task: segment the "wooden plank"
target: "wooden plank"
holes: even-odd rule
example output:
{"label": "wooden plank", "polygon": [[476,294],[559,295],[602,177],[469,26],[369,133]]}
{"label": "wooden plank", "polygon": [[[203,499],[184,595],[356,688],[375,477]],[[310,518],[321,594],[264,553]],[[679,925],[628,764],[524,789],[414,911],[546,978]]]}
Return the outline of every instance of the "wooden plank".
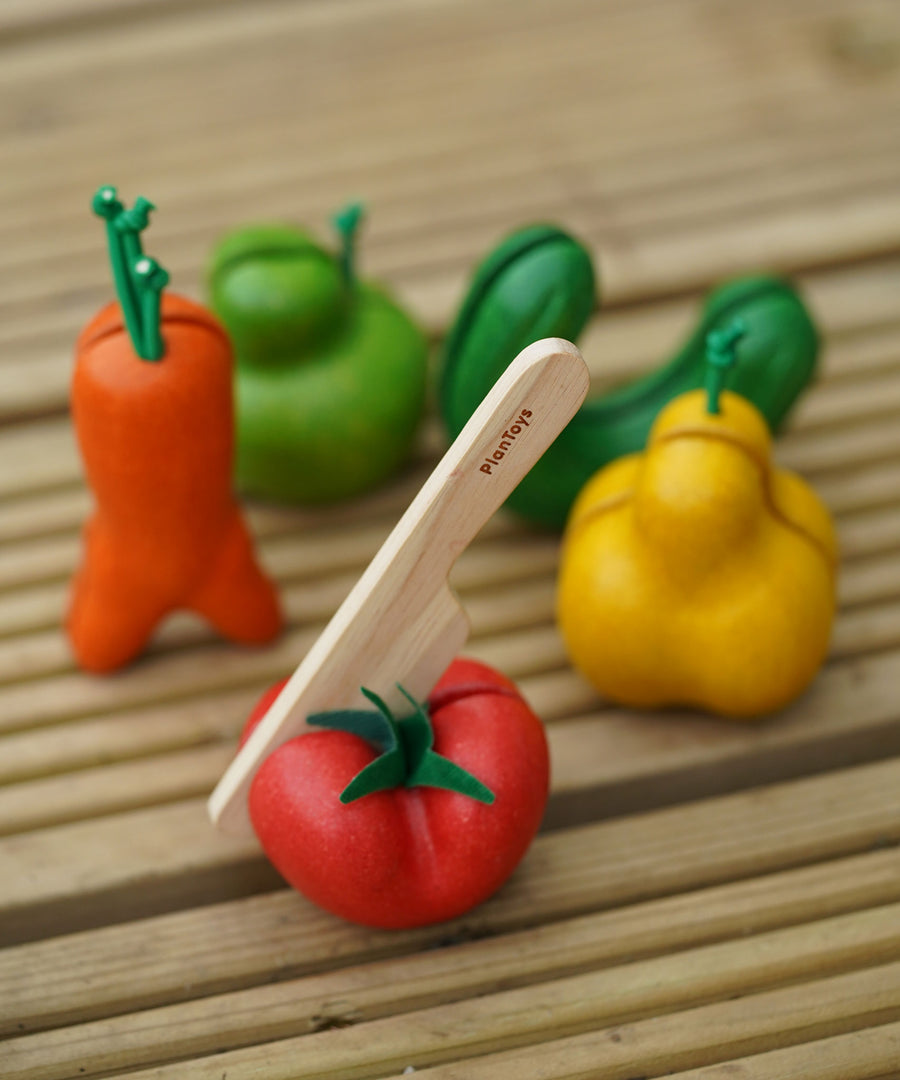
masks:
{"label": "wooden plank", "polygon": [[[822,171],[817,168],[809,168],[805,167],[801,172],[802,177],[819,177]],[[16,380],[16,387],[30,387],[35,388],[38,380],[33,379],[29,382],[28,380],[20,379]],[[460,233],[456,222],[454,222],[451,237],[452,242],[456,245]],[[45,284],[49,284],[48,275],[42,271],[40,275],[40,280]],[[16,282],[24,280],[20,271],[16,276]],[[741,178],[744,174],[745,170],[737,170],[736,175]],[[58,263],[58,251],[54,251],[53,259]],[[654,171],[657,176],[660,171],[657,166]],[[546,205],[542,207],[546,214],[547,208]],[[229,133],[229,151],[230,149],[230,131]],[[604,169],[604,176],[608,172]],[[431,208],[429,207],[428,213],[431,213]],[[605,192],[605,197],[609,193]],[[473,251],[470,257],[473,257]],[[417,270],[422,268],[416,267]],[[29,407],[33,407],[33,403]],[[28,390],[29,393],[33,391]]]}
{"label": "wooden plank", "polygon": [[900,1057],[900,1024],[894,1023],[815,1041],[784,1049],[769,1051],[750,1057],[678,1073],[674,1080],[801,1080],[806,1077],[814,1077],[818,1080],[888,1080]]}
{"label": "wooden plank", "polygon": [[[873,844],[900,840],[900,762],[893,760],[584,827],[554,837],[553,858],[563,854],[567,865],[553,868],[556,884],[568,883],[572,893],[568,915],[580,912],[575,883],[598,849],[608,852],[607,881],[609,904],[717,882],[820,859],[856,853]],[[129,919],[274,887],[274,872],[264,865],[255,843],[230,841],[210,828],[201,799],[182,802],[0,839],[0,870],[7,885],[0,909],[3,941],[12,942]],[[532,891],[548,873],[542,853],[551,850],[547,842],[533,847],[515,880]],[[712,816],[718,822],[719,834],[711,838],[703,824]]]}
{"label": "wooden plank", "polygon": [[235,738],[263,687],[254,687],[233,692],[211,692],[198,700],[152,706],[123,715],[116,714],[5,736],[0,764],[0,783],[7,784],[76,770],[96,768],[210,744]]}
{"label": "wooden plank", "polygon": [[[88,0],[44,0],[38,8],[28,0],[6,0],[0,18],[0,31],[7,40],[55,33],[86,23],[91,26],[97,20],[106,21],[112,17],[126,15],[129,19],[158,13],[166,7],[168,0]],[[195,5],[203,4],[204,0],[188,0]]]}
{"label": "wooden plank", "polygon": [[[419,1012],[192,1060],[189,1075],[200,1080],[244,1080],[264,1074],[268,1080],[322,1080],[327,1077],[373,1077],[399,1073],[410,1064],[429,1079],[491,1077],[500,1080],[576,1080],[625,1080],[636,1075],[658,1075],[689,1067],[896,1021],[900,1016],[900,962],[804,983],[800,989],[790,986],[649,1018],[603,1026],[604,1008],[618,991],[607,983],[602,998],[560,996],[560,983],[484,997]],[[128,1074],[140,1080],[171,1080],[184,1074],[182,1064],[172,1064]],[[422,1069],[436,1062],[450,1062],[440,1070]],[[587,976],[573,983],[584,992]]]}
{"label": "wooden plank", "polygon": [[[595,968],[588,957],[602,948],[596,936],[604,930],[598,917],[549,926],[541,935],[516,935],[368,965],[176,1006],[10,1041],[4,1045],[6,1080],[63,1080],[73,1060],[79,1061],[79,1076],[173,1062],[254,1045],[237,1067],[295,1051],[310,1070],[353,1066],[357,1037],[352,1037],[349,1055],[340,1035],[314,1036],[318,1030],[362,1026],[371,1037],[366,1064],[373,1068],[391,1068],[380,1055],[398,1052],[397,1041],[406,1024],[416,1032],[403,1050],[415,1061],[435,1036],[424,1038],[423,1009],[440,1020],[458,1034],[466,1017],[478,1019],[452,1049],[454,1055],[551,1038],[603,1026],[627,1023],[728,998],[878,964],[900,957],[900,905],[892,905],[619,966]],[[574,958],[576,972],[561,977],[563,956]],[[290,1047],[269,1044],[290,1039]]]}
{"label": "wooden plank", "polygon": [[[473,636],[484,636],[519,627],[551,622],[553,617],[558,548],[557,538],[522,534],[503,541],[476,544],[453,578],[473,621]],[[900,587],[896,550],[900,543],[900,519],[893,508],[841,522],[840,533],[849,561],[844,564],[839,580],[840,603],[852,608],[871,603],[884,609],[883,621],[886,634],[893,634],[892,605]],[[34,591],[16,593],[2,621],[5,639],[0,641],[0,684],[73,669],[72,657],[57,624],[64,610],[66,588],[50,589],[39,587]],[[290,627],[322,626],[351,589],[365,565],[362,561],[358,568],[282,586],[281,599]],[[214,642],[217,636],[194,616],[180,615],[165,621],[149,650],[153,654]],[[837,655],[845,655],[844,642],[853,640],[852,632],[841,629],[848,618],[854,627],[862,613],[853,616],[841,611],[836,632]]]}
{"label": "wooden plank", "polygon": [[[51,675],[63,680],[69,672],[74,692],[61,703],[71,710],[81,700],[93,701],[102,693],[114,708],[116,687],[124,690],[123,705],[137,689],[136,702],[144,703],[156,684],[140,678],[145,666],[185,668],[188,645],[195,660],[179,693],[192,693],[192,678],[207,685],[209,664],[218,665],[218,656],[227,650],[236,672],[247,665],[247,682],[262,663],[262,670],[275,672],[291,667],[289,656],[301,655],[292,644],[294,636],[312,634],[324,624],[348,592],[365,564],[360,558],[358,569],[288,586],[282,594],[292,631],[280,645],[266,653],[233,650],[221,642],[196,618],[185,615],[170,619],[158,634],[143,663],[105,683],[76,674],[67,643],[59,629],[15,635],[0,641],[0,701],[5,703],[0,731],[26,726],[17,709],[17,701],[27,703],[30,689],[21,682]],[[472,621],[474,640],[529,627],[544,627],[552,636],[557,539],[523,536],[515,541],[505,540],[476,545],[455,578]],[[841,594],[853,607],[838,613],[831,655],[845,658],[871,647],[888,648],[897,643],[900,630],[897,565],[893,555],[900,543],[900,513],[892,508],[867,512],[838,524],[841,546],[849,560]],[[373,555],[381,529],[376,527],[374,540],[363,529],[349,534],[351,540],[307,548],[306,558],[302,548],[311,537],[303,536],[294,541],[300,552],[285,548],[290,560],[321,574],[327,569],[316,561],[333,557],[338,566],[368,545]],[[49,616],[59,594],[39,593],[37,611]],[[497,518],[491,530],[501,533],[513,525]],[[564,659],[560,646],[554,647],[553,656]],[[21,618],[21,611],[12,607],[12,618]],[[36,609],[28,606],[25,615],[33,617]],[[485,593],[487,581],[497,583]]]}
{"label": "wooden plank", "polygon": [[[315,640],[317,629],[308,627],[284,634],[278,643],[263,650],[237,650],[227,644],[203,645],[194,650],[147,656],[129,670],[111,677],[95,678],[72,672],[0,688],[0,730],[10,731],[112,712],[123,712],[149,704],[251,686],[264,686],[284,676]],[[511,677],[554,670],[562,663],[561,643],[554,627],[538,627],[477,641],[466,652],[508,673]]]}
{"label": "wooden plank", "polygon": [[[586,339],[598,387],[653,367],[695,318],[694,290],[733,267],[816,267],[800,277],[827,337],[822,380],[795,413],[782,458],[808,474],[839,516],[843,559],[833,657],[809,693],[782,716],[757,726],[727,725],[682,714],[634,714],[604,704],[569,668],[551,617],[556,544],[504,521],[458,575],[478,628],[475,652],[515,675],[548,723],[555,767],[549,825],[507,890],[457,924],[393,935],[342,925],[278,886],[254,850],[215,850],[197,797],[218,770],[258,688],[291,666],[357,575],[380,523],[389,526],[418,485],[405,479],[364,505],[307,513],[255,507],[250,519],[285,594],[292,633],[271,653],[234,653],[187,620],[173,620],[146,661],[107,684],[73,674],[56,628],[87,502],[66,424],[19,423],[0,433],[0,571],[0,731],[0,832],[2,932],[58,935],[0,951],[0,1016],[21,1080],[150,1069],[144,1076],[383,1075],[410,1065],[426,1076],[650,1076],[689,1068],[699,1076],[892,1076],[900,1051],[899,892],[898,809],[900,614],[900,443],[891,427],[900,402],[900,223],[893,133],[900,103],[891,74],[852,40],[892,41],[900,27],[886,7],[814,0],[714,11],[702,0],[515,5],[404,0],[207,5],[133,0],[107,22],[105,0],[76,0],[25,16],[14,0],[0,79],[16,91],[0,100],[0,147],[6,195],[0,206],[0,411],[18,418],[64,407],[73,331],[109,290],[92,221],[79,205],[98,172],[120,179],[126,194],[145,184],[165,209],[152,236],[188,290],[200,289],[200,257],[220,227],[266,209],[320,223],[332,200],[365,188],[374,205],[365,269],[385,277],[437,332],[447,325],[469,267],[507,227],[532,216],[560,218],[600,251],[606,310]],[[230,55],[232,77],[210,98],[195,87],[217,79]],[[430,427],[414,469],[431,460],[440,436]]]}
{"label": "wooden plank", "polygon": [[[341,121],[334,134],[342,138],[354,120],[356,93],[378,74],[389,75],[381,95],[399,110],[403,129],[414,114],[402,91],[412,83],[424,101],[450,112],[461,103],[483,101],[485,89],[517,76],[535,78],[561,66],[560,45],[569,61],[588,60],[602,31],[610,68],[639,93],[649,80],[662,108],[665,104],[653,82],[676,70],[684,77],[670,85],[670,97],[684,91],[686,81],[699,105],[706,104],[689,81],[690,72],[710,65],[719,73],[731,59],[721,42],[697,34],[690,4],[672,12],[664,5],[630,5],[630,10],[606,6],[602,23],[584,5],[558,4],[551,19],[541,5],[523,3],[514,22],[489,5],[457,5],[449,19],[442,17],[449,5],[436,5],[428,23],[404,19],[403,5],[343,4],[342,14],[366,9],[382,26],[360,27],[334,41],[335,16],[330,11],[321,51],[310,46],[306,59],[311,73],[325,91],[321,110],[293,118],[319,134],[324,127],[320,111],[333,123]],[[148,108],[150,99],[176,101],[194,74],[184,61],[186,53],[199,73],[215,68],[228,46],[225,39],[239,37],[241,84],[245,99],[271,98],[272,114],[290,119],[289,105],[261,82],[265,59],[276,66],[299,39],[313,46],[315,29],[308,25],[311,5],[288,14],[259,5],[250,22],[237,13],[219,19],[175,19],[146,28],[140,60],[148,60],[155,53],[167,80],[128,81],[129,57],[135,58],[134,45],[120,27],[82,41],[78,49],[46,48],[11,67],[25,85],[38,78],[58,89],[63,82],[72,98],[71,135],[101,154],[112,139],[95,114],[102,85],[115,85],[143,130],[155,136],[162,119]],[[208,123],[230,114],[236,123],[247,122],[247,112],[233,88],[223,87],[222,101],[183,101],[183,111]],[[804,80],[797,79],[797,55],[775,38],[768,43],[771,74],[793,89],[809,87],[811,66],[804,57]],[[637,81],[628,64],[640,47],[648,57],[658,52],[660,62],[648,66],[649,76]],[[732,68],[721,89],[727,98],[731,85],[754,86],[753,71]],[[489,53],[489,36],[505,30],[508,49],[491,52],[494,65],[477,63]],[[440,102],[434,83],[451,78],[459,100]],[[58,154],[71,145],[64,130],[38,148],[46,153],[54,143]],[[689,63],[674,47],[667,52],[660,46],[687,39],[694,46]],[[353,82],[332,70],[336,56],[354,65]],[[167,117],[176,142],[183,143],[183,119],[176,115]],[[456,61],[461,47],[468,48],[472,64],[463,76]],[[819,95],[828,94],[839,109],[842,96],[819,81]],[[383,47],[378,50],[364,48],[374,32]],[[390,32],[384,27],[385,9],[395,9]],[[776,63],[778,55],[793,54],[794,66]],[[605,113],[598,118],[606,126],[622,121]],[[545,71],[533,70],[542,47]],[[87,71],[73,82],[73,69],[87,66]],[[497,120],[482,114],[479,129]],[[395,136],[400,124],[396,121],[385,130]],[[579,108],[569,89],[569,108]],[[785,23],[780,9],[770,14]],[[641,16],[654,9],[654,20]]]}
{"label": "wooden plank", "polygon": [[[835,116],[816,115],[792,135],[766,133],[743,143],[719,147],[706,131],[671,132],[654,140],[651,153],[633,127],[613,144],[571,140],[554,160],[535,153],[534,146],[501,127],[493,134],[495,155],[484,154],[485,133],[478,130],[474,147],[472,124],[457,147],[447,143],[455,134],[442,127],[440,141],[420,129],[408,131],[395,149],[409,164],[399,173],[384,153],[373,161],[334,158],[327,155],[256,163],[250,176],[246,157],[236,170],[226,131],[205,147],[205,167],[219,176],[215,191],[203,196],[193,172],[179,179],[179,163],[170,160],[154,196],[166,210],[160,241],[175,259],[176,271],[197,281],[201,264],[198,254],[237,212],[249,182],[272,206],[272,214],[296,217],[298,206],[309,223],[324,223],[333,207],[335,189],[355,185],[378,210],[372,238],[375,262],[382,244],[409,249],[410,237],[461,225],[475,217],[503,222],[534,209],[564,213],[571,184],[561,175],[563,163],[584,178],[585,196],[601,194],[606,204],[613,203],[618,225],[672,224],[693,219],[700,210],[699,198],[718,205],[718,213],[758,200],[762,183],[772,200],[832,191],[893,176],[898,163],[876,124],[860,128],[849,115],[836,129]],[[9,234],[10,243],[0,255],[0,273],[15,268],[33,276],[41,268],[52,273],[44,288],[59,280],[51,254],[90,267],[89,291],[104,286],[94,224],[72,205],[60,200],[43,218],[24,205],[19,216],[0,221],[0,230]],[[247,152],[252,156],[255,142],[263,153],[284,131],[264,127],[247,132]],[[85,171],[85,189],[95,182],[97,169]],[[330,165],[327,175],[310,175],[310,170]],[[559,106],[553,101],[539,103],[542,111]],[[65,198],[70,196],[72,177],[67,177]],[[778,186],[773,183],[772,168],[778,166]],[[884,122],[895,122],[891,112],[885,112]]]}
{"label": "wooden plank", "polygon": [[150,806],[157,806],[193,797],[203,797],[208,795],[234,756],[234,747],[229,743],[167,753],[67,774],[59,778],[33,780],[0,788],[0,836],[19,834],[32,830],[105,816]]}
{"label": "wooden plank", "polygon": [[[609,905],[602,860],[596,860],[579,886],[580,902],[591,913],[571,918],[568,895],[545,884],[536,892],[511,887],[455,923],[407,931],[375,932],[329,917],[287,890],[9,948],[0,952],[0,1031],[5,1035],[95,1021],[140,1010],[209,998],[390,957],[409,957],[441,946],[451,948],[464,967],[474,950],[483,949],[487,958],[516,946],[552,975],[594,969],[889,904],[900,901],[900,853],[886,849],[644,901],[597,911]],[[539,841],[552,851],[555,837]],[[495,946],[492,936],[504,935]]]}
{"label": "wooden plank", "polygon": [[[607,149],[589,141],[565,150],[566,165],[578,168],[584,189],[579,210],[589,224],[597,216],[598,196],[602,196],[604,212],[623,231],[685,227],[696,221],[745,212],[748,202],[760,213],[767,208],[759,193],[763,182],[770,204],[805,201],[864,185],[886,184],[895,177],[900,164],[877,126],[849,126],[838,134],[820,121],[791,139],[757,142],[724,153],[707,139],[697,147],[655,144],[652,163],[648,154],[612,157]],[[516,217],[566,215],[572,192],[556,167],[516,139],[499,161],[464,147],[447,161],[446,142],[434,149],[440,156],[440,178],[430,175],[422,162],[402,175],[384,166],[368,176],[356,167],[354,183],[378,209],[367,250],[380,272],[420,265],[413,238],[430,235],[443,244],[452,230],[471,230],[476,219],[499,230]],[[95,225],[73,206],[51,231],[41,218],[0,256],[0,272],[10,276],[14,291],[10,298],[25,302],[62,290],[64,265],[76,263],[86,268],[82,288],[92,294],[107,285],[108,274],[98,250]],[[213,238],[240,209],[241,186],[247,187],[247,175],[230,176],[227,161],[222,162],[225,172],[213,195],[198,199],[198,184],[182,185],[165,197],[171,182],[153,196],[165,209],[165,230],[156,235],[178,280],[198,281],[204,254]],[[299,205],[310,223],[327,221],[337,187],[347,184],[347,178],[331,176],[313,187],[280,164],[275,172],[254,177],[256,190],[271,205],[270,216],[288,214]],[[443,196],[442,206],[433,207],[436,180]],[[772,168],[777,161],[779,181],[773,183]]]}
{"label": "wooden plank", "polygon": [[[879,370],[897,362],[897,326],[890,303],[900,283],[900,260],[891,259],[851,272],[846,270],[804,275],[803,288],[810,293],[816,315],[830,335],[843,334],[841,340],[831,340],[824,361],[825,375]],[[649,309],[605,310],[591,325],[583,346],[586,357],[596,375],[616,381],[654,365],[674,348],[695,318],[696,300],[657,303]],[[13,428],[0,432],[0,492],[7,495],[80,480],[81,472],[68,424],[63,419]],[[62,349],[68,366],[69,344]],[[814,402],[818,389],[807,399]]]}
{"label": "wooden plank", "polygon": [[[309,514],[258,515],[262,559],[270,572],[281,578],[316,575],[324,570],[364,566],[380,545],[396,519],[398,507],[412,494],[421,474],[418,469],[397,481],[371,508],[375,512],[370,520],[364,516],[369,508],[365,504],[357,511],[356,526],[351,532],[337,514],[332,518],[341,524],[330,524],[324,515],[318,527],[312,527]],[[776,448],[777,462],[815,479],[831,471],[870,466],[882,470],[900,455],[900,437],[892,417],[871,412],[879,390],[877,382],[871,388],[870,407],[859,416],[848,416],[841,427],[796,428],[779,440]],[[16,588],[68,578],[77,564],[81,550],[80,537],[71,533],[56,533],[0,545],[0,588]],[[482,538],[508,536],[517,532],[514,518],[498,514],[481,534]],[[440,439],[432,427],[436,443]]]}
{"label": "wooden plank", "polygon": [[[552,614],[557,538],[522,538],[522,543],[510,542],[508,552],[496,544],[478,545],[460,572],[453,575],[454,583],[472,581],[476,584],[460,587],[476,638],[546,621]],[[35,604],[10,607],[11,622],[4,621],[5,636],[0,642],[0,685],[75,670],[75,663],[59,623],[66,607],[61,602],[68,589],[48,593],[38,588]],[[328,573],[320,578],[282,586],[281,601],[289,628],[322,628],[350,591],[367,564],[363,560],[349,572]],[[177,613],[163,623],[148,648],[147,655],[162,655],[220,640],[207,624],[189,613]],[[54,628],[28,634],[28,623],[22,627],[23,616],[30,622],[48,622]],[[367,538],[362,530],[349,534],[365,544]],[[497,566],[495,584],[486,576]],[[373,543],[370,557],[378,549]],[[340,545],[334,554],[340,559]]]}
{"label": "wooden plank", "polygon": [[550,827],[569,821],[629,813],[820,772],[898,754],[900,735],[896,688],[900,672],[900,655],[886,652],[827,667],[804,696],[779,715],[751,725],[733,724],[680,711],[644,712],[610,708],[598,713],[593,707],[550,725],[553,766],[553,795],[544,824]]}
{"label": "wooden plank", "polygon": [[[545,822],[549,827],[659,807],[900,754],[900,721],[895,690],[900,674],[900,651],[889,652],[827,667],[806,695],[781,715],[756,725],[734,724],[689,713],[659,713],[602,707],[591,689],[569,668],[520,682],[520,687],[550,727],[548,733],[553,764],[553,791]],[[230,758],[232,742],[247,716],[255,692],[241,691],[125,717],[115,716],[7,738],[2,745],[7,787],[0,787],[0,835],[77,821],[210,792]],[[48,770],[61,775],[28,779]]]}

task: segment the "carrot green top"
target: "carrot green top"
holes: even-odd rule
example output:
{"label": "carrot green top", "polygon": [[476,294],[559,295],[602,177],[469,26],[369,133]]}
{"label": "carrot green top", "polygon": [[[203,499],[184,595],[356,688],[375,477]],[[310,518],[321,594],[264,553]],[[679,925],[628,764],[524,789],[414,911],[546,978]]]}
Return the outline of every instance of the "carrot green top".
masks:
{"label": "carrot green top", "polygon": [[140,196],[129,211],[120,200],[114,187],[106,185],[98,189],[92,200],[92,211],[106,222],[108,245],[114,283],[123,314],[125,325],[137,355],[146,360],[160,360],[164,354],[165,348],[160,329],[160,299],[162,289],[168,284],[169,274],[155,260],[144,255],[141,240],[141,232],[148,226],[150,212],[156,208],[150,201]]}

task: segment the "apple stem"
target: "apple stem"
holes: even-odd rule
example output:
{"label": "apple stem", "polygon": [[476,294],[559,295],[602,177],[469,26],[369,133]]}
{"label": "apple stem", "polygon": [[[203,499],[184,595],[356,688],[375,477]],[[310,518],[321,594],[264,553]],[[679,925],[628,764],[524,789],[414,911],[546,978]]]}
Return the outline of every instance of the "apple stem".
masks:
{"label": "apple stem", "polygon": [[737,361],[737,344],[744,336],[746,332],[743,322],[739,319],[735,319],[722,329],[710,331],[706,337],[706,368],[705,387],[707,394],[707,412],[712,415],[717,415],[721,412],[720,405],[720,396],[724,386],[727,374]]}
{"label": "apple stem", "polygon": [[356,233],[365,213],[364,205],[358,201],[344,207],[335,214],[332,220],[341,240],[341,247],[339,258],[342,275],[347,286],[351,287],[355,284],[356,278],[355,258],[356,254]]}

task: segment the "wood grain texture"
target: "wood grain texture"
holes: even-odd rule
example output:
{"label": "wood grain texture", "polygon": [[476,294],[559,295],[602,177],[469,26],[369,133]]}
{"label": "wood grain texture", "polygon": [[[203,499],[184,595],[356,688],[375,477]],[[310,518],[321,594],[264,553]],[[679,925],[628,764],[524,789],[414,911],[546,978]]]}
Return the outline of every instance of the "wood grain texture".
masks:
{"label": "wood grain texture", "polygon": [[[597,849],[605,851],[607,903],[664,892],[862,851],[877,843],[900,843],[898,760],[884,762],[699,802],[582,827],[560,835],[566,842],[537,841],[516,880],[521,888],[573,889],[562,910],[572,914],[581,910],[577,882],[590,879]],[[0,839],[0,868],[4,879],[2,941],[13,942],[141,916],[275,887],[276,877],[252,841],[223,837],[208,829],[201,800],[189,800]],[[711,837],[705,824],[712,816],[717,822],[717,834]]]}
{"label": "wood grain texture", "polygon": [[[763,0],[748,6],[698,0],[257,0],[253,4],[163,0],[11,0],[0,6],[0,426],[0,936],[0,1075],[32,1080],[125,1075],[186,1078],[402,1075],[409,1064],[423,1077],[647,1077],[673,1073],[687,1080],[878,1080],[895,1075],[900,1053],[898,770],[900,766],[900,196],[900,14],[890,0]],[[596,393],[657,367],[692,328],[704,290],[728,274],[768,268],[793,274],[823,333],[822,371],[776,446],[780,461],[810,478],[835,514],[841,538],[840,612],[828,665],[805,697],[766,723],[737,726],[686,713],[635,713],[610,706],[570,669],[552,618],[558,541],[498,514],[462,558],[452,576],[473,621],[471,652],[513,675],[548,726],[554,781],[544,832],[509,886],[484,906],[449,925],[393,934],[342,924],[283,888],[253,846],[216,837],[202,811],[256,694],[296,665],[425,480],[445,443],[430,417],[407,469],[384,489],[354,503],[316,511],[255,505],[248,510],[263,562],[281,586],[290,628],[271,651],[231,650],[193,619],[173,617],[140,664],[106,681],[75,671],[58,628],[90,503],[65,411],[74,335],[111,292],[101,228],[88,212],[89,193],[105,181],[158,203],[147,247],[172,271],[176,290],[201,298],[210,244],[228,227],[259,218],[304,221],[327,243],[331,210],[353,197],[368,201],[361,265],[414,310],[438,348],[474,265],[505,232],[533,220],[559,221],[590,245],[600,268],[599,308],[581,342]]]}
{"label": "wood grain texture", "polygon": [[[900,856],[893,849],[849,857],[646,901],[606,909],[603,876],[596,874],[580,885],[581,901],[592,914],[565,917],[562,897],[545,888],[536,894],[508,891],[454,924],[389,934],[352,926],[319,912],[286,890],[191,910],[14,947],[0,952],[0,975],[4,991],[0,1027],[4,1035],[90,1021],[173,1002],[200,1001],[208,995],[241,990],[391,957],[412,956],[417,950],[459,946],[468,955],[495,935],[515,935],[509,942],[535,954],[535,963],[560,974],[669,952],[890,903],[900,899]],[[586,944],[586,931],[597,933],[592,946]],[[142,969],[141,980],[132,978],[136,964]]]}
{"label": "wood grain texture", "polygon": [[[295,1075],[311,1077],[354,1066],[361,1038],[368,1044],[366,1065],[374,1076],[404,1058],[424,1062],[435,1056],[459,1056],[642,1019],[730,997],[878,964],[900,956],[900,907],[893,905],[623,965],[594,968],[588,956],[597,950],[597,920],[564,925],[556,940],[542,943],[553,951],[536,954],[521,937],[447,949],[434,958],[415,955],[195,1003],[71,1030],[63,1047],[58,1033],[9,1043],[6,1080],[60,1080],[59,1065],[77,1055],[81,1074],[222,1052],[229,1047],[257,1044],[254,1049],[221,1059],[222,1068],[243,1076],[293,1056]],[[563,968],[561,955],[578,949],[580,974],[547,978]],[[59,1056],[57,1067],[46,1060],[55,1047]],[[160,1047],[160,1029],[173,1032]]]}

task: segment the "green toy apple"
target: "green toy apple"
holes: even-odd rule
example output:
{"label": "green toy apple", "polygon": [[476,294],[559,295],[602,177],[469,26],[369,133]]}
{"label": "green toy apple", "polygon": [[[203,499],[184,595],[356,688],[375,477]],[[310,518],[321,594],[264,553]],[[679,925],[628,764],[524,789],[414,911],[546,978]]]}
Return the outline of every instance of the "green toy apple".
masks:
{"label": "green toy apple", "polygon": [[236,352],[237,444],[237,484],[242,491],[274,500],[311,504],[332,502],[366,492],[388,478],[407,457],[423,410],[426,384],[427,341],[412,319],[377,285],[356,279],[353,265],[355,235],[362,209],[355,204],[334,217],[343,243],[337,256],[327,251],[302,230],[285,224],[242,227],[223,238],[213,252],[209,275],[212,307],[230,334]]}

